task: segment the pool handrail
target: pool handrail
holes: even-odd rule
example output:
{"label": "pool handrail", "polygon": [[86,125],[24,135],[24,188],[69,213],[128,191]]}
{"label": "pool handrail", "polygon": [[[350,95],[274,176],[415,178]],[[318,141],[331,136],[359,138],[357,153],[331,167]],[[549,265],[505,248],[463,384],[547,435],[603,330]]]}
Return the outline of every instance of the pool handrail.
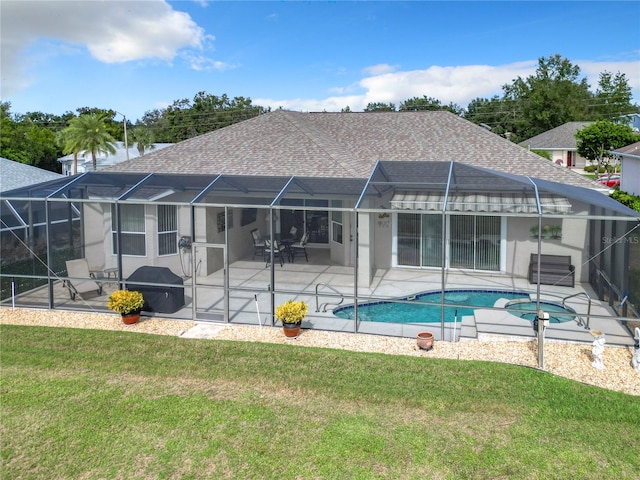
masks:
{"label": "pool handrail", "polygon": [[[322,312],[326,312],[329,305],[333,305],[336,307],[340,305],[344,302],[344,297],[342,293],[330,285],[325,283],[318,283],[315,288],[316,312],[320,312],[320,308],[323,308]],[[329,289],[335,293],[340,296],[340,301],[337,303],[324,302],[326,303],[319,304],[319,287],[325,287]]]}
{"label": "pool handrail", "polygon": [[586,292],[582,291],[582,292],[575,293],[567,296],[562,299],[562,307],[567,308],[565,303],[568,299],[580,296],[585,296],[588,301],[588,306],[587,310],[586,323],[580,315],[576,315],[578,326],[582,326],[586,329],[590,329],[590,315],[591,311],[592,299]]}

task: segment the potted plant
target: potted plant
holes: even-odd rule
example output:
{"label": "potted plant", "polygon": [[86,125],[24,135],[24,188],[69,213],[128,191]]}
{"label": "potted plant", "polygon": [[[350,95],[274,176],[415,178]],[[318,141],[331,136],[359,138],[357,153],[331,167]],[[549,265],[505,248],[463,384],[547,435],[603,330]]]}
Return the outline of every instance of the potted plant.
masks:
{"label": "potted plant", "polygon": [[551,226],[550,229],[551,238],[556,239],[560,239],[561,237],[561,226],[555,225],[553,226]]}
{"label": "potted plant", "polygon": [[532,237],[538,237],[539,229],[540,228],[536,225],[535,225],[530,228],[530,233]]}
{"label": "potted plant", "polygon": [[302,301],[297,301],[290,300],[276,307],[275,315],[282,323],[285,336],[292,338],[297,337],[301,327],[301,323],[308,311],[308,306],[306,302]]}
{"label": "potted plant", "polygon": [[106,305],[109,309],[121,314],[123,322],[126,324],[134,324],[139,320],[141,311],[144,305],[144,299],[141,292],[128,290],[117,290],[111,294]]}

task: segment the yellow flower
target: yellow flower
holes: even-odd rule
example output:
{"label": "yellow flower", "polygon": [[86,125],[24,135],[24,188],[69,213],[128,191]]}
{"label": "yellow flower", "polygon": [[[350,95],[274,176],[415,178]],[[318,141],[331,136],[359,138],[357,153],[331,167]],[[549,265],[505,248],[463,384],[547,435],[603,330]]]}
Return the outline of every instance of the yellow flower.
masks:
{"label": "yellow flower", "polygon": [[137,291],[121,290],[117,290],[111,294],[106,305],[109,309],[121,314],[126,314],[140,311],[144,305],[144,299],[142,293]]}
{"label": "yellow flower", "polygon": [[308,312],[308,305],[303,301],[296,301],[290,300],[285,303],[276,307],[275,315],[282,323],[293,323],[300,324]]}

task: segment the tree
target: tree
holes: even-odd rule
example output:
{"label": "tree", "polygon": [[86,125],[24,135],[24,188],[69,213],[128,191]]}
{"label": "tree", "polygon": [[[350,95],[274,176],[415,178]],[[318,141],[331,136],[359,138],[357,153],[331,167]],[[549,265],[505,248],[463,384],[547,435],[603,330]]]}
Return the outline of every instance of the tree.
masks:
{"label": "tree", "polygon": [[589,86],[585,78],[580,79],[580,68],[561,56],[557,54],[551,57],[539,59],[536,73],[524,79],[519,77],[510,85],[503,86],[504,98],[511,100],[517,105],[518,112],[514,126],[514,130],[520,138],[529,138],[571,121],[582,121],[588,117],[588,106],[592,95],[589,91]]}
{"label": "tree", "polygon": [[627,81],[625,74],[619,72],[614,75],[604,70],[599,77],[599,87],[596,91],[594,104],[592,108],[594,119],[613,120],[625,114],[632,113],[634,109],[631,103],[632,97],[632,90]]}
{"label": "tree", "polygon": [[609,160],[615,157],[610,152],[614,150],[636,142],[640,141],[640,134],[635,134],[629,125],[617,124],[607,121],[598,121],[580,130],[575,134],[577,141],[577,150],[578,154],[589,160],[598,164],[598,172],[602,166],[609,171]]}
{"label": "tree", "polygon": [[464,117],[476,124],[490,127],[491,131],[499,135],[503,135],[507,132],[513,132],[516,116],[516,107],[513,102],[501,98],[496,95],[489,99],[477,98],[471,101],[468,105]]}
{"label": "tree", "polygon": [[63,132],[65,149],[66,151],[75,152],[85,151],[91,153],[93,165],[93,171],[97,170],[97,166],[96,155],[101,152],[115,154],[116,150],[113,144],[115,140],[112,135],[108,132],[106,122],[108,117],[103,114],[85,114],[70,120],[69,125]]}
{"label": "tree", "polygon": [[371,102],[364,108],[364,112],[369,112],[390,111],[395,111],[396,109],[394,103]]}
{"label": "tree", "polygon": [[[43,114],[11,115],[9,102],[0,102],[0,156],[16,161],[55,172],[60,172],[60,165],[57,161],[60,152],[55,142],[55,135],[51,129],[41,126],[32,120],[45,115]],[[48,121],[55,123],[58,121],[47,115]]]}
{"label": "tree", "polygon": [[156,147],[152,144],[154,143],[154,139],[152,131],[147,127],[143,125],[139,124],[130,130],[130,137],[133,142],[135,142],[140,156],[144,156],[145,150],[151,150]]}
{"label": "tree", "polygon": [[463,109],[456,104],[452,103],[448,105],[444,105],[437,99],[424,95],[422,98],[418,97],[414,97],[401,102],[399,107],[399,111],[413,111],[424,110],[431,111],[444,110],[449,111],[457,115],[461,115],[463,113]]}

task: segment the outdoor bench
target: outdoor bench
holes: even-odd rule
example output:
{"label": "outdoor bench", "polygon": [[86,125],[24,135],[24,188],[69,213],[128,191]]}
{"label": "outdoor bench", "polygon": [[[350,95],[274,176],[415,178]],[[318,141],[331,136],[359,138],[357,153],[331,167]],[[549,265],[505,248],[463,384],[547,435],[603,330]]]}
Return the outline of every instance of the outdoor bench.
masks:
{"label": "outdoor bench", "polygon": [[[550,285],[569,286],[574,287],[575,283],[575,267],[571,263],[571,256],[542,254],[540,258],[540,284]],[[538,282],[538,254],[531,254],[530,262],[528,272],[528,276],[529,282],[534,284]]]}

